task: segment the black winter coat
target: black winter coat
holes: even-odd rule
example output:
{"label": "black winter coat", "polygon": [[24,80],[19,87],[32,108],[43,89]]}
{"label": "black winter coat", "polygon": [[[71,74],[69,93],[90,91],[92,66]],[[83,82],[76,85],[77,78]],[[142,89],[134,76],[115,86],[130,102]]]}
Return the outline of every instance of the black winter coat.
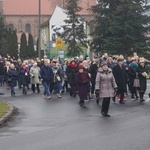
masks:
{"label": "black winter coat", "polygon": [[97,73],[98,69],[98,66],[95,64],[91,64],[90,69],[91,79],[91,83],[95,83]]}
{"label": "black winter coat", "polygon": [[117,84],[118,90],[126,91],[127,78],[126,75],[126,70],[124,66],[122,66],[122,68],[117,64],[113,69],[113,73],[115,80]]}
{"label": "black winter coat", "polygon": [[148,69],[145,65],[143,68],[140,64],[137,68],[137,71],[140,83],[140,88],[137,89],[140,91],[146,91],[147,87],[147,81],[146,77],[145,77],[141,74],[144,72],[148,73]]}
{"label": "black winter coat", "polygon": [[66,69],[66,73],[68,80],[69,84],[75,84],[76,86],[76,74],[78,71],[78,67],[79,66],[75,67],[68,66]]}
{"label": "black winter coat", "polygon": [[3,77],[4,73],[4,63],[0,62],[0,75],[2,75]]}
{"label": "black winter coat", "polygon": [[27,85],[28,84],[29,74],[29,70],[28,69],[24,69],[22,68],[20,72],[21,85]]}

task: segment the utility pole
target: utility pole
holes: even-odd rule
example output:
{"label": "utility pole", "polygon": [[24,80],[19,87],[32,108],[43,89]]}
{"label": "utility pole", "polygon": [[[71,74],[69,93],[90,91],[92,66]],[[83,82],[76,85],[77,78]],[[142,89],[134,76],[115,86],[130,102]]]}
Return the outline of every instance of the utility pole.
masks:
{"label": "utility pole", "polygon": [[41,23],[41,0],[39,0],[39,23],[38,27],[39,29],[38,42],[38,57],[41,58],[41,31],[40,33],[41,29],[40,31]]}
{"label": "utility pole", "polygon": [[63,10],[65,6],[65,0],[63,0]]}

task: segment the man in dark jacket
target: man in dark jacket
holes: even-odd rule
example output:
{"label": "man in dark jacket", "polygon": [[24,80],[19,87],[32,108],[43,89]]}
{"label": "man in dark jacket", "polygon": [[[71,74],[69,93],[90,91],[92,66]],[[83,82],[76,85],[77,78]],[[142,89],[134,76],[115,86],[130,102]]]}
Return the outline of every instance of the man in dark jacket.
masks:
{"label": "man in dark jacket", "polygon": [[44,64],[41,69],[41,79],[43,83],[44,87],[43,99],[44,98],[50,99],[50,97],[51,99],[49,90],[50,82],[52,80],[53,76],[53,72],[50,66],[49,67],[49,62],[50,61],[46,60],[45,59]]}
{"label": "man in dark jacket", "polygon": [[117,65],[113,68],[113,72],[117,85],[118,89],[118,93],[120,97],[120,104],[124,104],[123,100],[124,96],[124,94],[126,91],[127,78],[126,75],[126,70],[123,64],[123,59],[120,59],[120,57],[117,61]]}
{"label": "man in dark jacket", "polygon": [[91,78],[91,82],[92,86],[91,87],[91,93],[92,97],[93,97],[95,89],[95,81],[97,73],[97,72],[99,65],[99,59],[96,59],[94,63],[92,65],[91,63],[90,70]]}

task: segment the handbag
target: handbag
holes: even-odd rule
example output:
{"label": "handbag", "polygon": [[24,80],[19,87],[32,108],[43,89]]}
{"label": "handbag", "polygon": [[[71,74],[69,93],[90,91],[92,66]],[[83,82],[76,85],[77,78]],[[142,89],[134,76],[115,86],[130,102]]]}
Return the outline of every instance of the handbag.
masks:
{"label": "handbag", "polygon": [[133,87],[140,87],[140,84],[137,72],[136,74],[136,78],[134,80]]}

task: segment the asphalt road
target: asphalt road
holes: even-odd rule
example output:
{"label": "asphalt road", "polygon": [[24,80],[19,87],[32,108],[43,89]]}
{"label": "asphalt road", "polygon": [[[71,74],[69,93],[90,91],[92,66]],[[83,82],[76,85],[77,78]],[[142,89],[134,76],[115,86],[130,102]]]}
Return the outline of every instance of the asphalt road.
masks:
{"label": "asphalt road", "polygon": [[[20,90],[16,90],[16,97],[11,97],[9,91],[4,89],[4,87],[0,87],[0,91],[6,92],[5,95],[0,97],[0,101],[1,100],[8,102],[18,108],[19,114],[13,117],[13,120],[7,124],[7,126],[0,128],[0,150],[150,150],[150,102],[147,95],[145,96],[146,102],[142,103],[138,101],[131,101],[129,95],[125,105],[121,105],[117,102],[111,102],[110,110],[109,112],[111,116],[110,118],[105,118],[100,115],[100,111],[101,105],[97,107],[95,100],[86,102],[87,109],[80,108],[78,105],[78,98],[73,98],[66,94],[65,93],[61,99],[57,99],[56,95],[52,95],[53,98],[50,100],[44,100],[41,96],[41,94],[32,94],[30,90],[26,96],[22,95]],[[150,85],[148,85],[148,94]]]}

